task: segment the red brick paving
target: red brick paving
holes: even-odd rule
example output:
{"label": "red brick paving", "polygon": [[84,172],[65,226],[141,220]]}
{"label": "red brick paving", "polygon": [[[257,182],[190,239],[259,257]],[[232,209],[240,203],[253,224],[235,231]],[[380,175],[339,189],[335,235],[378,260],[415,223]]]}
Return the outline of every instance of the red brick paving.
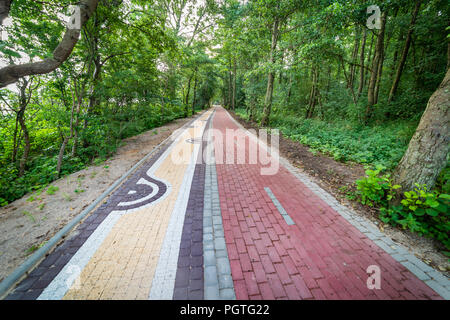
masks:
{"label": "red brick paving", "polygon": [[[216,163],[220,200],[227,247],[237,299],[442,299],[435,292],[343,218],[281,165],[277,174],[264,176],[260,175],[261,164],[224,164]],[[225,129],[239,129],[223,108],[217,108],[212,127],[221,131],[225,138]],[[366,285],[368,275],[365,271],[369,265],[378,265],[381,270],[381,290],[369,290]],[[286,223],[263,188],[268,186],[296,224],[291,226]],[[234,143],[235,156],[241,148],[249,149],[249,138],[245,137],[247,143]],[[215,140],[216,160],[221,147],[226,155],[226,146],[217,139]],[[239,137],[244,138],[245,134],[240,133]]]}

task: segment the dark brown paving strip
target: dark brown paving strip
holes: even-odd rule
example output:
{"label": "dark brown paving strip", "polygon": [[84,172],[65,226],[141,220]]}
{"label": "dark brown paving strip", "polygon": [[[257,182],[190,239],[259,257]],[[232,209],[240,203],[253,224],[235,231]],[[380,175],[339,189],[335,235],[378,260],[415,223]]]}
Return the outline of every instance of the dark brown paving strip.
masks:
{"label": "dark brown paving strip", "polygon": [[[90,236],[111,212],[115,210],[127,210],[142,206],[158,199],[166,192],[167,186],[162,182],[149,177],[146,172],[159,158],[167,149],[173,141],[169,140],[146,162],[129,178],[97,209],[84,220],[75,230],[71,232],[71,236],[58,245],[54,250],[45,257],[43,261],[22,280],[4,300],[34,300],[38,298],[43,291],[53,280]],[[142,178],[158,185],[159,189],[158,193],[154,196],[146,201],[135,205],[125,206],[118,206],[119,202],[132,201],[142,197],[152,191],[150,187],[148,189],[136,183]],[[194,118],[186,124],[190,124],[197,119]],[[136,194],[129,194],[129,191],[136,191]]]}
{"label": "dark brown paving strip", "polygon": [[[204,281],[203,258],[203,222],[205,171],[206,165],[203,160],[203,150],[206,150],[207,140],[206,135],[207,131],[205,130],[200,147],[189,196],[183,228],[180,247],[173,299],[176,300],[197,300],[204,299]],[[206,129],[209,128],[209,124],[213,116],[210,116],[206,125]]]}

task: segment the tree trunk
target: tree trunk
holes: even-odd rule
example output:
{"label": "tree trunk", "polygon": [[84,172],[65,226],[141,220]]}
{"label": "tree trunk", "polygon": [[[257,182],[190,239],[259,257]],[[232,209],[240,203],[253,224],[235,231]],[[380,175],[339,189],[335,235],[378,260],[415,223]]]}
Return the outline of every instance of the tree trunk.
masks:
{"label": "tree trunk", "polygon": [[192,109],[192,115],[196,114],[195,113],[196,94],[197,82],[198,81],[197,76],[197,70],[195,73],[193,94]]}
{"label": "tree trunk", "polygon": [[318,84],[318,70],[317,66],[313,66],[312,71],[312,85],[310,94],[309,103],[305,117],[306,118],[312,118],[317,100]]}
{"label": "tree trunk", "polygon": [[410,26],[406,37],[405,44],[399,64],[396,73],[389,95],[388,102],[391,102],[395,94],[398,87],[404,66],[406,62],[407,57],[410,46],[415,23],[420,7],[422,0],[416,0],[415,7],[411,19]]}
{"label": "tree trunk", "polygon": [[233,77],[234,75],[232,90],[232,110],[235,111],[236,103],[236,59],[234,59],[233,64]]}
{"label": "tree trunk", "polygon": [[354,86],[355,75],[356,71],[356,67],[355,65],[359,49],[360,43],[360,38],[361,30],[358,28],[356,31],[355,37],[355,41],[351,59],[352,65],[351,63],[350,70],[349,81],[347,85],[349,89],[350,88]]}
{"label": "tree trunk", "polygon": [[386,21],[386,16],[388,12],[384,11],[381,16],[381,28],[378,35],[377,42],[375,48],[375,52],[374,57],[372,62],[372,66],[371,75],[368,88],[368,100],[365,117],[366,123],[370,118],[373,112],[373,105],[377,104],[376,86],[377,80],[380,73],[380,64],[382,63],[384,44],[384,36]]}
{"label": "tree trunk", "polygon": [[13,140],[13,149],[12,154],[11,161],[14,162],[16,161],[17,153],[18,146],[19,144],[17,140],[18,126],[19,126],[18,119],[18,115],[16,115],[15,127],[14,131]]}
{"label": "tree trunk", "polygon": [[261,126],[266,126],[269,121],[271,111],[274,83],[275,73],[272,69],[275,62],[275,52],[277,44],[279,33],[279,20],[280,19],[276,18],[273,24],[272,31],[272,39],[270,55],[271,70],[270,70],[268,75],[267,86],[264,105],[263,116],[261,120]]}
{"label": "tree trunk", "polygon": [[449,69],[450,67],[450,42],[448,42],[447,51],[447,69]]}
{"label": "tree trunk", "polygon": [[[372,53],[374,38],[374,33],[371,34],[371,39],[369,49],[367,60],[366,66],[367,65],[368,67],[371,63]],[[368,79],[368,75],[369,69],[367,68],[365,69],[364,78],[364,85],[362,86],[366,86],[367,84]]]}
{"label": "tree trunk", "polygon": [[426,109],[403,157],[394,172],[393,179],[395,183],[401,185],[403,191],[412,190],[415,183],[426,184],[429,189],[434,187],[436,180],[442,169],[446,166],[449,149],[450,133],[450,69],[448,69],[444,79],[438,88],[429,99]]}
{"label": "tree trunk", "polygon": [[26,124],[25,115],[26,109],[31,97],[31,87],[30,92],[28,98],[26,91],[27,88],[30,83],[28,79],[24,78],[23,83],[19,87],[19,109],[17,112],[17,120],[20,126],[22,131],[25,144],[24,149],[19,165],[19,171],[18,176],[20,177],[24,175],[25,169],[26,164],[28,159],[31,146],[29,134]]}
{"label": "tree trunk", "polygon": [[191,75],[189,78],[187,88],[187,92],[185,98],[185,117],[189,116],[188,115],[188,111],[189,99],[190,91],[191,81],[193,76]]}
{"label": "tree trunk", "polygon": [[367,35],[367,31],[365,27],[364,29],[363,36],[361,47],[360,58],[360,66],[361,64],[360,71],[360,79],[358,89],[357,97],[359,98],[363,90],[364,86],[364,76],[365,70],[364,66],[365,58],[365,47]]}
{"label": "tree trunk", "polygon": [[24,108],[20,110],[18,120],[22,130],[25,144],[23,153],[19,166],[19,177],[23,176],[23,175],[25,171],[25,167],[28,159],[31,146],[29,134],[25,121],[25,108]]}
{"label": "tree trunk", "polygon": [[384,62],[384,51],[382,51],[380,56],[380,60],[378,64],[378,68],[376,82],[375,84],[374,101],[376,105],[378,102],[379,94],[379,90],[382,77],[383,66]]}
{"label": "tree trunk", "polygon": [[232,104],[232,68],[231,57],[229,62],[228,81],[228,102],[227,107],[230,108],[231,108]]}

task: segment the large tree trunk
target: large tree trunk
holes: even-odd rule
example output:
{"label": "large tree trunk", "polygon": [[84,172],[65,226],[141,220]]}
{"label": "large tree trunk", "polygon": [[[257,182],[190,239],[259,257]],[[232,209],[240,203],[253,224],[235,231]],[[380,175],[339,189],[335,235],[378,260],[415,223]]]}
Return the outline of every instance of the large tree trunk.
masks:
{"label": "large tree trunk", "polygon": [[415,183],[426,184],[428,188],[433,188],[437,178],[441,171],[446,165],[450,144],[450,116],[449,112],[450,108],[450,69],[448,69],[444,79],[438,88],[429,99],[426,109],[404,155],[396,169],[393,176],[394,182],[402,186],[402,190],[406,191],[413,189]]}
{"label": "large tree trunk", "polygon": [[[274,85],[275,71],[271,70],[268,75],[267,86],[264,105],[263,116],[261,120],[261,126],[266,126],[269,121],[271,110]],[[272,31],[272,41],[270,54],[270,58],[271,68],[275,62],[275,52],[277,44],[279,33],[279,22],[280,22],[278,18],[276,18],[273,24]]]}
{"label": "large tree trunk", "polygon": [[404,66],[406,62],[407,57],[410,46],[415,23],[420,7],[422,0],[417,0],[415,6],[411,19],[410,26],[406,37],[405,44],[399,64],[396,73],[391,89],[389,95],[388,102],[391,102],[395,94],[398,87]]}
{"label": "large tree trunk", "polygon": [[[14,65],[10,65],[0,69],[0,88],[16,82],[19,79],[30,75],[45,74],[55,70],[69,57],[78,41],[80,33],[80,29],[71,29],[67,28],[62,40],[53,52],[52,57],[41,60],[43,61]],[[81,0],[79,4],[81,15],[80,23],[81,27],[86,23],[97,7],[99,0]]]}

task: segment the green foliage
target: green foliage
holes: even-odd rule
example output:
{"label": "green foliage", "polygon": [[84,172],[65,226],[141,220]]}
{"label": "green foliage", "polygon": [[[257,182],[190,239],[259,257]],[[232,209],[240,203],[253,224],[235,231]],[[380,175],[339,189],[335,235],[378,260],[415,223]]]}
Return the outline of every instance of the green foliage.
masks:
{"label": "green foliage", "polygon": [[357,196],[362,204],[367,205],[372,207],[375,204],[380,204],[386,206],[392,199],[394,195],[394,190],[400,189],[400,185],[391,185],[390,174],[385,174],[380,177],[380,174],[385,168],[379,165],[374,170],[368,169],[365,172],[367,176],[363,178],[356,180],[357,190]]}
{"label": "green foliage", "polygon": [[402,199],[398,205],[389,205],[395,194],[397,189],[402,188],[398,185],[392,185],[389,174],[380,175],[384,168],[379,166],[374,170],[369,169],[365,171],[367,176],[356,181],[357,188],[356,197],[358,201],[365,205],[378,207],[380,212],[380,218],[383,222],[406,229],[418,234],[433,238],[442,243],[447,250],[450,250],[450,195],[436,190],[430,192],[426,186],[417,184],[413,190],[402,192]]}
{"label": "green foliage", "polygon": [[51,186],[47,189],[46,193],[49,195],[54,195],[56,191],[60,190],[58,189],[60,188],[55,186]]}

